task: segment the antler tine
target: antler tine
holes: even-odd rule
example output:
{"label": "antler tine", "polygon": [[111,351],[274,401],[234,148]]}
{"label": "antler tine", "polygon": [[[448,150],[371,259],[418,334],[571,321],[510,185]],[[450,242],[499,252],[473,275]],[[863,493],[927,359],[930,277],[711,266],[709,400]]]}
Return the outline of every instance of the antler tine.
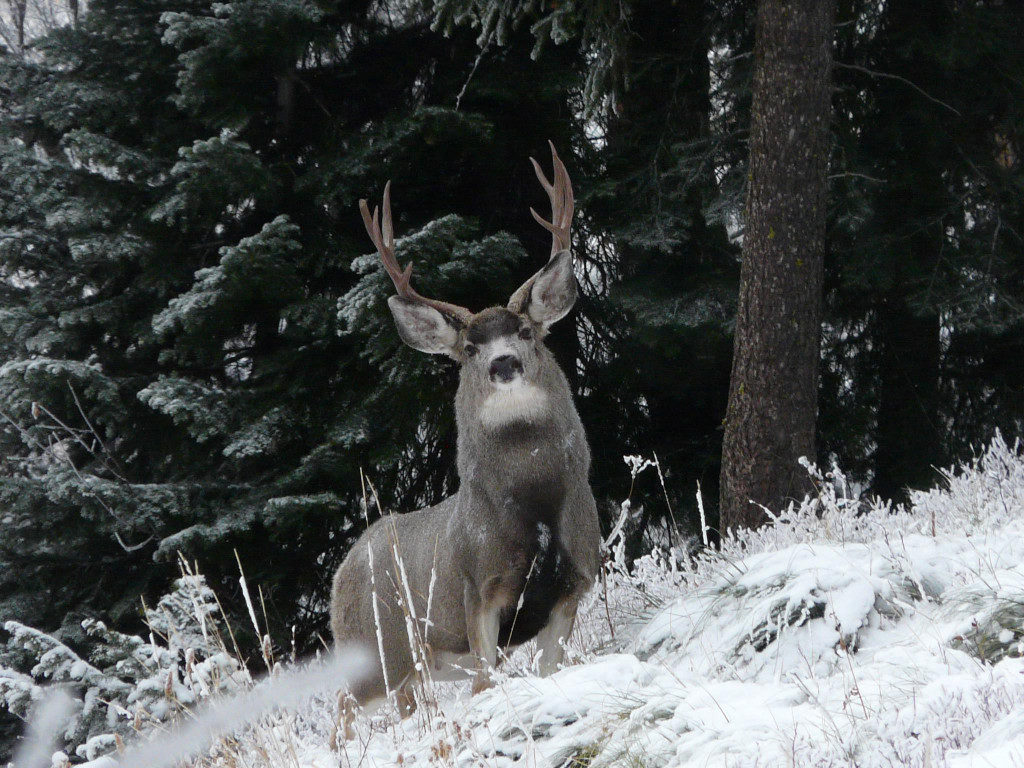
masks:
{"label": "antler tine", "polygon": [[393,259],[394,249],[394,241],[390,197],[390,179],[386,182],[383,199],[383,218],[382,223],[384,244],[389,249]]}
{"label": "antler tine", "polygon": [[371,216],[366,199],[359,200],[359,207],[367,233],[377,249],[385,269],[395,285],[397,294],[403,298],[432,307],[464,327],[472,317],[472,313],[466,308],[456,305],[424,297],[411,287],[412,261],[402,270],[395,256],[393,227],[390,198],[390,180],[385,185],[383,200],[383,212],[381,218],[376,205]]}
{"label": "antler tine", "polygon": [[569,249],[571,245],[570,229],[574,208],[573,190],[567,170],[558,156],[553,143],[549,141],[552,153],[553,171],[553,181],[549,182],[539,164],[534,158],[530,158],[538,180],[547,193],[551,203],[552,213],[551,222],[547,221],[531,207],[530,211],[536,221],[552,234],[552,244],[551,255],[553,256],[560,251]]}

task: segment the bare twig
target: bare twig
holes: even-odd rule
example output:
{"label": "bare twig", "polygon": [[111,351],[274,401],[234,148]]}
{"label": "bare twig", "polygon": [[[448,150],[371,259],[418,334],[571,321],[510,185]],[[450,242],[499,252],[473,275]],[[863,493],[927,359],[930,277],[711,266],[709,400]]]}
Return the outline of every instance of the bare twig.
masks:
{"label": "bare twig", "polygon": [[863,173],[849,171],[839,173],[831,174],[827,177],[829,181],[832,180],[849,177],[859,178],[878,183],[888,183],[888,180],[874,177]]}
{"label": "bare twig", "polygon": [[[111,462],[117,461],[107,447],[100,434],[95,428],[89,419],[72,385],[70,379],[66,382],[74,400],[77,409],[82,417],[90,432],[99,445],[105,455],[110,458]],[[126,484],[130,484],[126,477],[112,466],[104,459],[97,456],[93,453],[94,457],[99,458],[106,468],[120,480]]]}
{"label": "bare twig", "polygon": [[493,39],[493,33],[481,48],[465,81],[455,99],[455,111],[459,111],[461,103],[470,83],[474,76],[484,56],[487,53]]}
{"label": "bare twig", "polygon": [[654,463],[659,479],[671,522],[668,528],[670,551],[674,546],[673,530],[677,529],[677,524],[667,491],[659,459],[656,452],[652,452],[654,459]]}
{"label": "bare twig", "polygon": [[904,83],[916,91],[930,101],[947,109],[957,115],[962,117],[962,113],[947,103],[931,95],[910,80],[904,77],[890,73],[881,72],[858,65],[835,62],[834,67],[861,72],[875,78],[891,79]]}

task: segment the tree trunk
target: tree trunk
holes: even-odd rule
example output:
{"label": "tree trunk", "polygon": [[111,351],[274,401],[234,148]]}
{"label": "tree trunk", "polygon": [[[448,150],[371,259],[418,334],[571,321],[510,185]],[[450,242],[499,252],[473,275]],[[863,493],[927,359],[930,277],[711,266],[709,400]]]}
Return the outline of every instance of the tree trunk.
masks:
{"label": "tree trunk", "polygon": [[13,14],[13,19],[15,26],[15,42],[16,48],[15,52],[20,56],[24,54],[26,37],[27,0],[14,0],[9,4]]}
{"label": "tree trunk", "polygon": [[736,526],[756,527],[767,519],[758,504],[776,510],[807,487],[806,472],[797,464],[800,456],[814,457],[821,318],[833,24],[836,0],[760,0],[758,7],[746,220],[733,363],[723,445],[720,511],[722,531]]}

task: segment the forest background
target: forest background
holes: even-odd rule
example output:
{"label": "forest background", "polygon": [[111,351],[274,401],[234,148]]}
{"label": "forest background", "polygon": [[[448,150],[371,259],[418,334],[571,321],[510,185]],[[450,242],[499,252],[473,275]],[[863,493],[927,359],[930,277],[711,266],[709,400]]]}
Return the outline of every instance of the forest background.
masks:
{"label": "forest background", "polygon": [[[714,527],[722,434],[732,357],[749,131],[755,4],[743,2],[507,2],[95,0],[87,5],[4,0],[0,38],[0,616],[40,628],[78,649],[89,645],[81,620],[101,617],[111,628],[140,631],[141,596],[153,602],[178,574],[177,553],[198,563],[230,615],[245,612],[237,568],[258,586],[276,643],[308,653],[324,640],[330,574],[364,525],[363,490],[370,480],[386,508],[408,510],[435,502],[455,489],[454,365],[402,347],[384,303],[392,287],[373,256],[355,205],[393,180],[400,261],[414,261],[421,290],[476,309],[500,302],[545,259],[549,236],[530,219],[528,208],[546,209],[527,156],[546,161],[550,139],[568,165],[579,206],[573,238],[582,298],[550,342],[571,382],[594,454],[593,489],[606,511],[631,491],[639,512],[631,524],[633,553],[697,530],[697,483]],[[1000,430],[1017,436],[1024,416],[1024,46],[1024,10],[1016,3],[919,0],[842,0],[836,16],[817,461],[841,466],[865,491],[898,501]],[[646,472],[632,489],[622,454],[657,455],[664,481]]]}

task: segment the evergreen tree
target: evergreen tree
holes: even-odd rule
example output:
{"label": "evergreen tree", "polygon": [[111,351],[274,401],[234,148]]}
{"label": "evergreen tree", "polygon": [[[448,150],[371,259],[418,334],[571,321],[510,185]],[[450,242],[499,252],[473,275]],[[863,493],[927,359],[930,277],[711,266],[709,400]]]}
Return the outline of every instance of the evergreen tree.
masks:
{"label": "evergreen tree", "polygon": [[153,484],[152,450],[159,426],[135,395],[157,363],[148,314],[172,297],[173,282],[184,280],[196,266],[176,257],[176,243],[156,244],[162,227],[148,218],[146,209],[160,198],[164,175],[173,163],[179,136],[191,126],[165,98],[173,86],[173,53],[161,46],[156,32],[160,7],[98,4],[79,29],[63,28],[35,45],[34,55],[0,62],[11,95],[2,104],[0,163],[7,183],[0,195],[0,322],[4,361],[0,367],[0,405],[4,462],[0,485],[0,505],[4,510],[0,555],[0,614],[45,627],[78,626],[73,610],[100,603],[118,618],[137,610],[138,595],[152,586],[151,545],[163,522],[184,513],[190,491],[187,483]]}
{"label": "evergreen tree", "polygon": [[[727,235],[721,187],[714,170],[728,163],[737,150],[726,119],[710,121],[714,97],[709,52],[723,36],[725,20],[701,0],[664,5],[636,3],[630,8],[629,29],[618,60],[624,76],[603,119],[603,142],[598,151],[602,171],[585,200],[588,216],[606,241],[613,280],[609,285],[610,362],[603,366],[593,388],[607,399],[617,398],[616,419],[602,422],[616,429],[603,432],[597,440],[619,440],[631,453],[656,454],[667,473],[674,522],[691,529],[697,519],[694,497],[695,482],[700,484],[711,509],[717,498],[720,424],[726,396],[731,348],[729,328],[735,305],[738,260]],[[638,480],[647,499],[644,516],[669,518],[657,477],[650,472]]]}
{"label": "evergreen tree", "polygon": [[1021,381],[1012,371],[1021,350],[1021,159],[1023,59],[1019,43],[1024,17],[1016,4],[941,5],[899,0],[881,6],[853,1],[842,6],[837,49],[837,89],[831,237],[836,255],[830,266],[822,402],[822,450],[868,482],[872,490],[888,498],[904,499],[905,490],[932,484],[935,468],[966,456],[998,427],[1012,435],[1021,424]]}
{"label": "evergreen tree", "polygon": [[227,648],[217,599],[200,575],[184,573],[169,594],[163,595],[154,608],[145,610],[148,638],[116,632],[95,619],[85,619],[81,626],[90,641],[90,652],[84,657],[52,635],[13,620],[5,621],[6,647],[0,647],[0,705],[29,722],[35,708],[56,685],[77,695],[69,718],[59,734],[61,750],[88,760],[114,751],[119,738],[125,741],[157,723],[187,719],[201,702],[212,695],[235,691],[253,680]]}

